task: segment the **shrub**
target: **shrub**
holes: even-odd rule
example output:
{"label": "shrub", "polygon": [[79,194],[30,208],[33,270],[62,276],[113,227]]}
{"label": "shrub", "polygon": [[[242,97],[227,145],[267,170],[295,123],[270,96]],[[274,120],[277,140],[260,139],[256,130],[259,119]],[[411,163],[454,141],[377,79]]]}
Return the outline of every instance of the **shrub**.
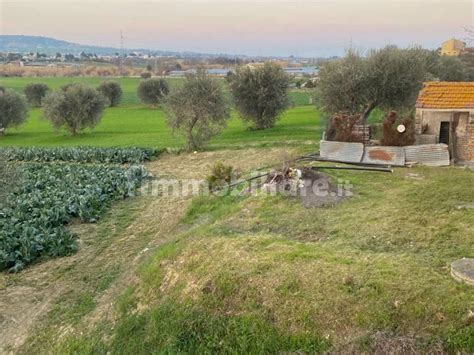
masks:
{"label": "shrub", "polygon": [[205,70],[199,69],[196,74],[187,74],[184,84],[173,91],[167,101],[166,109],[167,113],[167,123],[174,131],[178,131],[186,138],[188,150],[197,150],[213,136],[221,132],[230,116],[230,111],[229,106],[221,85],[207,74]]}
{"label": "shrub", "polygon": [[103,95],[94,89],[81,84],[70,84],[65,86],[60,90],[48,95],[44,101],[44,117],[50,120],[54,128],[57,129],[64,127],[73,135],[86,128],[93,128],[99,123],[106,105],[106,100]]}
{"label": "shrub", "polygon": [[111,107],[117,106],[120,102],[121,101],[123,92],[119,83],[112,81],[103,81],[99,86],[97,90],[102,93],[102,95],[108,99],[109,105]]}
{"label": "shrub", "polygon": [[4,134],[9,127],[15,127],[21,125],[25,120],[27,116],[28,110],[28,106],[26,100],[20,95],[10,90],[0,91],[0,134]]}
{"label": "shrub", "polygon": [[331,141],[352,142],[363,142],[363,138],[361,135],[354,133],[355,126],[362,123],[362,118],[360,114],[351,115],[343,113],[339,113],[332,116],[329,121],[329,126],[326,132],[326,138]]}
{"label": "shrub", "polygon": [[212,190],[230,185],[235,175],[233,167],[229,165],[225,165],[221,162],[217,162],[211,169],[211,173],[206,179],[208,183],[210,191]]}
{"label": "shrub", "polygon": [[44,98],[49,90],[49,88],[46,84],[38,83],[31,83],[26,86],[24,90],[25,95],[27,100],[29,104],[36,107],[40,107]]}
{"label": "shrub", "polygon": [[142,72],[140,75],[142,79],[150,79],[152,75],[151,72]]}
{"label": "shrub", "polygon": [[236,107],[243,119],[252,123],[256,129],[264,129],[273,127],[280,114],[290,105],[288,90],[290,81],[288,75],[284,72],[282,68],[274,64],[266,63],[263,67],[255,69],[248,67],[239,68],[236,73],[231,79],[230,86]]}
{"label": "shrub", "polygon": [[[413,117],[399,118],[396,112],[392,111],[385,118],[383,124],[383,136],[380,143],[384,146],[405,146],[414,144],[415,140],[415,126]],[[405,126],[405,131],[401,133],[396,129],[400,125]]]}
{"label": "shrub", "polygon": [[138,87],[138,95],[141,101],[147,104],[150,104],[154,106],[164,102],[164,100],[170,91],[168,82],[163,79],[148,79],[141,82]]}

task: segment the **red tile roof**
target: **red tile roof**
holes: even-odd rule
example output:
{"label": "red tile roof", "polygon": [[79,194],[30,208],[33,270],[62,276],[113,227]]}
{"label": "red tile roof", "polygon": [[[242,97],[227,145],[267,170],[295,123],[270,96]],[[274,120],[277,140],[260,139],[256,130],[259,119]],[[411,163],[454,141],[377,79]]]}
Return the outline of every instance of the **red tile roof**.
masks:
{"label": "red tile roof", "polygon": [[417,108],[438,109],[474,109],[474,82],[426,82],[419,94],[416,105]]}

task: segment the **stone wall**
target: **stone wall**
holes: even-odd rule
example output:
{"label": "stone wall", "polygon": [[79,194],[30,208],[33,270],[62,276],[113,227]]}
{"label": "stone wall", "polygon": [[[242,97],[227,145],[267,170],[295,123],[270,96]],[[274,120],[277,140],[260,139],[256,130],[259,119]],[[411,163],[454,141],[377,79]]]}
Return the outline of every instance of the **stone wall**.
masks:
{"label": "stone wall", "polygon": [[[440,125],[441,122],[451,122],[453,118],[453,111],[443,110],[435,110],[417,109],[415,119],[415,131],[417,144],[434,143],[439,143]],[[458,112],[459,121],[456,130],[456,146],[454,147],[456,152],[456,159],[463,161],[474,161],[474,110],[466,110],[466,112]]]}
{"label": "stone wall", "polygon": [[458,149],[457,154],[458,152],[458,159],[462,161],[474,161],[474,115],[469,116],[469,122],[466,126],[463,135],[459,134],[458,139],[457,145]]}

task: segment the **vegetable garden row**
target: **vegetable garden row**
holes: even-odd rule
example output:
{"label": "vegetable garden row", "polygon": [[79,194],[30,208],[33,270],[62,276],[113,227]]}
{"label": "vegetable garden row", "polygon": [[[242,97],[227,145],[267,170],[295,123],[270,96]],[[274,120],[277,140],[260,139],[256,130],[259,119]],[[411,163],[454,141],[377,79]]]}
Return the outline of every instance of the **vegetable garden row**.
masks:
{"label": "vegetable garden row", "polygon": [[104,148],[86,147],[64,148],[11,148],[5,148],[0,150],[0,158],[3,157],[8,161],[26,161],[47,162],[62,161],[82,163],[115,163],[119,164],[132,163],[141,163],[150,160],[161,152],[150,148],[138,148],[134,147],[128,148]]}
{"label": "vegetable garden row", "polygon": [[[125,198],[133,195],[147,176],[145,168],[141,165],[121,166],[110,162],[142,162],[151,158],[154,152],[137,148],[127,149],[104,149],[82,148],[43,149],[29,148],[0,150],[0,156],[8,157],[9,163],[3,159],[0,164],[13,166],[20,177],[8,193],[5,201],[0,201],[0,270],[19,271],[28,264],[41,257],[55,257],[69,255],[77,250],[76,238],[65,226],[76,218],[86,222],[95,222],[113,201]],[[55,163],[62,160],[72,163]],[[54,162],[50,163],[38,162],[42,160]],[[98,164],[82,164],[91,161]]]}

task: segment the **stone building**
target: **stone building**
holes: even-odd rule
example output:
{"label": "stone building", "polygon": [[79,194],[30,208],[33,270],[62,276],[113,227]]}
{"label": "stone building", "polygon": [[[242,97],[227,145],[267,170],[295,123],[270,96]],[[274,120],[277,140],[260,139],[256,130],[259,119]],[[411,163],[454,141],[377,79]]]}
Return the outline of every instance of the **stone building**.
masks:
{"label": "stone building", "polygon": [[457,161],[474,161],[474,82],[429,82],[424,84],[423,88],[419,94],[416,105],[416,112],[415,129],[417,144],[423,144],[444,143],[448,145],[451,158]]}

